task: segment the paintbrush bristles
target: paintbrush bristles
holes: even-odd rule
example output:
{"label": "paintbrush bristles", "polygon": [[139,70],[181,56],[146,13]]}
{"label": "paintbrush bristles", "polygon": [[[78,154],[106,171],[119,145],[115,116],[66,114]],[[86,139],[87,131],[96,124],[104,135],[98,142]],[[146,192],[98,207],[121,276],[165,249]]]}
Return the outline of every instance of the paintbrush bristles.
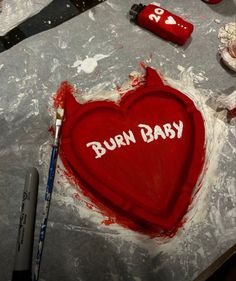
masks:
{"label": "paintbrush bristles", "polygon": [[64,109],[60,108],[58,108],[56,114],[56,120],[55,124],[56,126],[55,131],[54,146],[58,146],[59,142],[59,138],[60,130],[62,123],[64,115]]}
{"label": "paintbrush bristles", "polygon": [[62,124],[64,113],[64,109],[58,108],[56,114],[56,124],[54,125],[59,126]]}
{"label": "paintbrush bristles", "polygon": [[58,119],[62,120],[64,115],[64,109],[60,108],[58,108],[56,114],[56,119]]}

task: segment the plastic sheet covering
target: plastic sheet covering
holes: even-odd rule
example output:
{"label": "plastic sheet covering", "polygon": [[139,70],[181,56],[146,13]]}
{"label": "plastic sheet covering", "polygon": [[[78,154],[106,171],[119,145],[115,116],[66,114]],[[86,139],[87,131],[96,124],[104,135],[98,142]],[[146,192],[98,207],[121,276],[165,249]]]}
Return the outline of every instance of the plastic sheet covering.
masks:
{"label": "plastic sheet covering", "polygon": [[[53,29],[29,38],[12,48],[0,54],[0,251],[0,280],[9,281],[12,270],[25,172],[28,166],[36,166],[40,174],[39,200],[36,226],[35,241],[38,241],[38,232],[41,221],[52,139],[48,129],[53,121],[52,97],[62,81],[67,80],[74,86],[78,88],[84,101],[97,98],[113,98],[109,91],[121,85],[133,70],[139,70],[138,64],[142,61],[158,70],[168,83],[193,98],[204,114],[208,139],[208,161],[204,183],[195,200],[187,221],[174,238],[168,240],[154,239],[128,230],[117,224],[106,225],[101,223],[106,218],[81,201],[82,197],[74,196],[79,190],[65,179],[61,170],[57,169],[41,270],[41,281],[99,281],[114,280],[139,281],[143,280],[190,281],[196,277],[214,261],[235,244],[236,225],[235,160],[236,155],[235,142],[236,137],[235,123],[227,123],[221,117],[221,112],[217,112],[210,101],[214,102],[219,94],[232,94],[236,79],[222,67],[216,58],[218,43],[217,32],[219,28],[234,19],[234,1],[222,1],[218,9],[223,12],[217,13],[204,2],[195,0],[171,1],[159,0],[163,7],[191,21],[196,26],[191,42],[182,48],[167,42],[129,22],[127,13],[134,1],[109,0]],[[144,5],[151,1],[145,0]],[[60,158],[58,163],[61,168]]]}
{"label": "plastic sheet covering", "polygon": [[0,14],[0,36],[4,35],[12,29],[19,25],[22,22],[36,14],[50,3],[53,0],[19,0],[21,1],[15,0],[0,0],[0,6],[2,10]]}

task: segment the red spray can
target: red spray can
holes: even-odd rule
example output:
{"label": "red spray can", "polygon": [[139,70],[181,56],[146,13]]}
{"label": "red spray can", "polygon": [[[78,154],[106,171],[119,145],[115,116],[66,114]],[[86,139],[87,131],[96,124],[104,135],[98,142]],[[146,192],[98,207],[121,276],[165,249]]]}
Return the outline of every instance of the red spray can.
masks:
{"label": "red spray can", "polygon": [[146,6],[142,4],[135,4],[132,6],[130,11],[131,21],[133,21],[140,26],[145,28],[151,31],[160,37],[169,41],[171,41],[180,45],[184,45],[190,36],[193,31],[193,25],[180,17],[160,7],[156,3],[152,3]]}

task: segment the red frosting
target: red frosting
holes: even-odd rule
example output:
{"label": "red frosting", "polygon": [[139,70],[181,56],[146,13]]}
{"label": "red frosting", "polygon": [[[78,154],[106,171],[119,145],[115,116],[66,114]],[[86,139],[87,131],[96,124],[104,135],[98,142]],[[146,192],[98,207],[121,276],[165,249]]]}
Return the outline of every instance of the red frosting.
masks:
{"label": "red frosting", "polygon": [[185,44],[192,32],[194,27],[191,23],[187,22],[181,18],[158,6],[153,4],[150,4],[143,9],[139,14],[137,19],[137,23],[141,26],[151,31],[164,39],[168,40],[181,45]]}
{"label": "red frosting", "polygon": [[192,199],[193,193],[203,168],[205,155],[205,137],[204,122],[201,114],[189,98],[177,90],[163,84],[158,74],[152,68],[147,68],[146,79],[146,84],[135,90],[130,91],[123,96],[118,105],[111,101],[93,101],[82,104],[78,103],[73,96],[70,87],[62,86],[67,93],[65,97],[65,120],[62,127],[61,136],[60,155],[68,171],[76,178],[85,194],[101,209],[105,208],[112,217],[112,221],[104,221],[105,225],[115,221],[129,228],[151,234],[158,235],[162,234],[167,235],[173,234],[181,224],[184,216]]}

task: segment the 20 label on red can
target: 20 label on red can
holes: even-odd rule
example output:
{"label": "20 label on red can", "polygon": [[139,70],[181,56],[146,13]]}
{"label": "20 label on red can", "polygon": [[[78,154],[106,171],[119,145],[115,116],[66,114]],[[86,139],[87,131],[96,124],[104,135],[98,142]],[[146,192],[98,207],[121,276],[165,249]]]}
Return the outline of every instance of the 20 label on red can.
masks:
{"label": "20 label on red can", "polygon": [[137,23],[141,26],[151,31],[160,37],[169,41],[182,45],[186,43],[191,34],[193,30],[193,25],[182,18],[174,14],[163,8],[159,7],[157,3],[152,3],[148,5],[143,9],[139,12],[137,19]]}

